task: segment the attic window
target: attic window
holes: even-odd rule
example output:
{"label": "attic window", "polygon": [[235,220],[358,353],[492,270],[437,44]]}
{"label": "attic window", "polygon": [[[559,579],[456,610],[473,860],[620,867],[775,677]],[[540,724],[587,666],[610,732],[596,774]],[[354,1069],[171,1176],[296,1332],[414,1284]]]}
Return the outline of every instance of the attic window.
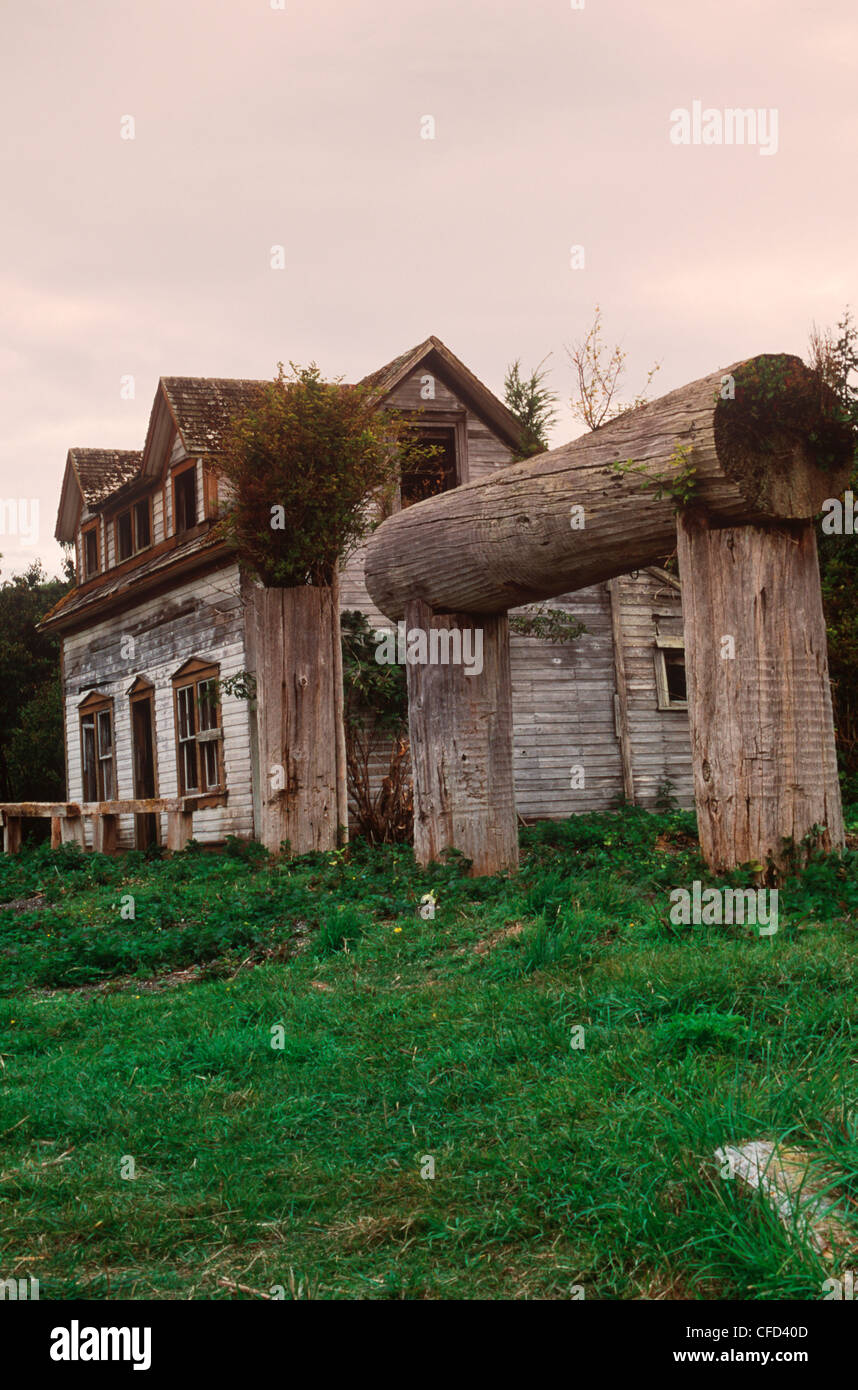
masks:
{"label": "attic window", "polygon": [[457,483],[456,441],[454,428],[435,428],[417,428],[409,435],[409,442],[433,451],[430,457],[414,461],[406,460],[403,465],[401,476],[401,504],[403,508],[455,487]]}
{"label": "attic window", "polygon": [[100,568],[99,557],[98,523],[94,522],[88,529],[84,530],[82,535],[83,553],[83,562],[84,578],[88,579],[98,573]]}
{"label": "attic window", "polygon": [[196,526],[198,517],[196,467],[195,462],[173,475],[173,504],[174,534],[179,534]]}
{"label": "attic window", "polygon": [[658,636],[656,640],[655,661],[655,671],[658,708],[662,710],[687,710],[687,695],[684,642],[681,637],[665,636]]}
{"label": "attic window", "polygon": [[117,562],[122,562],[151,544],[151,531],[149,505],[149,499],[144,499],[121,513],[116,518],[115,526]]}

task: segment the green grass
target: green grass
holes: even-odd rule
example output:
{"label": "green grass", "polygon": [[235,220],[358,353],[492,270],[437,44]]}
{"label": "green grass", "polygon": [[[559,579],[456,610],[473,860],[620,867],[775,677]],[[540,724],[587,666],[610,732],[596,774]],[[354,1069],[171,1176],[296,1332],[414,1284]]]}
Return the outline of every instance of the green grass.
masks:
{"label": "green grass", "polygon": [[[284,864],[236,844],[218,855],[194,849],[166,860],[33,850],[0,861],[0,903],[44,895],[44,903],[0,912],[0,1278],[38,1276],[43,1298],[232,1298],[278,1286],[296,1298],[567,1298],[580,1285],[588,1299],[818,1299],[831,1268],[784,1231],[764,1203],[719,1177],[715,1148],[760,1137],[811,1149],[839,1168],[843,1200],[858,1203],[858,1119],[853,1058],[858,1012],[855,978],[858,854],[818,861],[781,891],[779,932],[765,939],[742,927],[674,927],[668,918],[670,888],[705,879],[689,815],[625,812],[539,825],[523,832],[523,868],[515,879],[467,879],[457,861],[418,872],[407,849],[364,847]],[[422,921],[416,907],[431,888],[438,902],[435,920]],[[431,1154],[436,1177],[420,1176]],[[137,1177],[120,1175],[130,1155]]]}

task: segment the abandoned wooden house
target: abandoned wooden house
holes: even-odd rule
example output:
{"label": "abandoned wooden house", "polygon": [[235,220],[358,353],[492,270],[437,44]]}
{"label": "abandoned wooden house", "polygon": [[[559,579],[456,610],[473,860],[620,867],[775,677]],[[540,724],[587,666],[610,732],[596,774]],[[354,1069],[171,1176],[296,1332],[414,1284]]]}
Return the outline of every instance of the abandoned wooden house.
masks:
{"label": "abandoned wooden house", "polygon": [[[75,448],[68,452],[56,530],[58,540],[75,545],[77,584],[43,620],[61,638],[68,798],[73,803],[112,803],[112,833],[124,847],[166,839],[170,813],[200,842],[217,842],[229,835],[261,838],[265,800],[255,704],[237,687],[243,673],[256,671],[257,645],[251,639],[247,617],[255,584],[214,530],[221,487],[215,465],[223,424],[246,404],[259,383],[239,380],[166,377],[159,382],[142,452]],[[557,641],[514,630],[511,647],[516,805],[523,819],[556,818],[615,805],[622,798],[651,808],[665,788],[683,805],[693,804],[683,660],[679,581],[660,569],[648,569],[551,600],[586,626],[576,641]],[[436,338],[432,337],[365,379],[381,405],[397,407],[441,453],[438,487],[444,491],[502,469],[515,459],[522,435],[513,414]],[[390,624],[372,604],[364,583],[362,550],[347,559],[340,580],[340,608],[362,610],[379,629]],[[403,476],[399,504],[404,508],[423,496],[414,480]],[[96,820],[75,836],[89,844],[100,834]]]}

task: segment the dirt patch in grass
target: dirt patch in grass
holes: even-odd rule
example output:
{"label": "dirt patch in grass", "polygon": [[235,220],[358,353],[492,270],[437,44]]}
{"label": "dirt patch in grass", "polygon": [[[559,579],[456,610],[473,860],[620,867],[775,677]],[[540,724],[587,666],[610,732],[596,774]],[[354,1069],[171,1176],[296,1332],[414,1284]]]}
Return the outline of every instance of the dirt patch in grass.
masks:
{"label": "dirt patch in grass", "polygon": [[516,922],[505,927],[497,929],[487,937],[480,940],[473,948],[474,954],[483,955],[495,948],[505,940],[519,936],[524,930],[524,923]]}

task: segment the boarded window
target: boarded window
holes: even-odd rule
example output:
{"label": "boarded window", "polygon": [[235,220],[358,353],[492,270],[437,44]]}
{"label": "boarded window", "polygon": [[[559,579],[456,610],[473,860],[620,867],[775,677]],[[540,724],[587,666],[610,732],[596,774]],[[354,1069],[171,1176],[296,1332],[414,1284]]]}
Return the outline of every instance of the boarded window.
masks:
{"label": "boarded window", "polygon": [[197,525],[197,495],[196,466],[192,465],[181,472],[174,475],[173,484],[174,519],[174,533],[179,534]]}
{"label": "boarded window", "polygon": [[187,664],[173,680],[175,701],[179,791],[184,794],[213,792],[222,789],[223,782],[221,747],[222,735],[217,668],[195,660]]}

